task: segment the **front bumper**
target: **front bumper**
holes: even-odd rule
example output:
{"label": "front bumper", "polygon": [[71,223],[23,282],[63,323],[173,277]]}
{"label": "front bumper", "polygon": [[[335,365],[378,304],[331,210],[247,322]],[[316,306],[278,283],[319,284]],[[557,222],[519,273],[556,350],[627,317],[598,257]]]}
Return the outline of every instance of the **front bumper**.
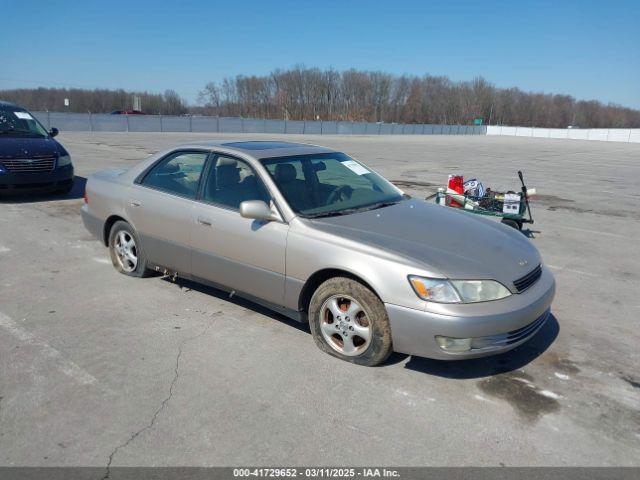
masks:
{"label": "front bumper", "polygon": [[[555,281],[550,271],[544,266],[541,276],[537,282],[524,292],[497,301],[463,305],[449,306],[450,315],[431,311],[423,311],[391,304],[385,304],[390,322],[394,350],[401,353],[443,360],[455,360],[482,357],[506,352],[522,344],[535,335],[550,317],[550,307],[555,294]],[[458,338],[473,338],[470,350],[462,352],[448,352],[439,347],[435,339],[436,335]]]}
{"label": "front bumper", "polygon": [[73,182],[74,174],[74,170],[72,165],[61,167],[48,172],[30,173],[15,173],[4,171],[0,173],[0,193],[25,193],[29,191],[45,191],[58,190],[68,186]]}

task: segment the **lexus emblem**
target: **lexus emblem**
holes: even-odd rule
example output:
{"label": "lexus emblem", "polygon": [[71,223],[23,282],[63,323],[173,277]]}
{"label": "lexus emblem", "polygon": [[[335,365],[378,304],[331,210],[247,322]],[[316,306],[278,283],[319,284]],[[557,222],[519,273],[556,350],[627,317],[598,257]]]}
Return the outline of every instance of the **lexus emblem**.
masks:
{"label": "lexus emblem", "polygon": [[526,266],[528,263],[528,261],[524,259],[523,259],[518,262],[518,264],[521,266]]}

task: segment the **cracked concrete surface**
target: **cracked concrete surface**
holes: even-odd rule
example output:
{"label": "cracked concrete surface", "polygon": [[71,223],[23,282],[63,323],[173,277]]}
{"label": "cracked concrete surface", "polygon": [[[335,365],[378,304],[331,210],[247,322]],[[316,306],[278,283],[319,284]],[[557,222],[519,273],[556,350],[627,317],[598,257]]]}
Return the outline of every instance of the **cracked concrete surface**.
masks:
{"label": "cracked concrete surface", "polygon": [[[362,160],[416,196],[427,196],[453,172],[477,177],[493,188],[517,186],[516,170],[522,169],[529,183],[545,196],[533,206],[532,239],[559,282],[553,320],[530,342],[509,355],[481,360],[447,363],[396,354],[381,368],[368,369],[341,362],[319,352],[305,327],[242,300],[187,282],[159,278],[135,279],[116,274],[103,247],[85,231],[80,221],[81,188],[65,199],[44,196],[3,201],[0,206],[0,366],[0,465],[61,466],[77,465],[99,467],[100,477],[109,474],[108,466],[350,465],[640,465],[640,358],[637,327],[640,260],[638,254],[640,195],[640,145],[500,137],[285,137],[339,148]],[[59,137],[72,154],[79,177],[104,168],[129,166],[149,152],[206,135],[168,134],[66,133]]]}
{"label": "cracked concrete surface", "polygon": [[[195,340],[205,335],[210,326],[211,325],[207,325],[200,334],[186,339],[181,342],[179,346],[175,361],[175,366],[174,375],[168,389],[168,394],[162,401],[160,405],[155,411],[148,425],[135,432],[123,443],[117,446],[109,455],[105,473],[103,480],[110,478],[110,470],[113,464],[114,459],[116,455],[120,450],[125,448],[145,431],[152,429],[158,416],[163,410],[171,399],[173,395],[173,391],[179,377],[180,360],[182,356],[185,345],[191,341]],[[216,315],[223,313],[221,312],[216,312]]]}

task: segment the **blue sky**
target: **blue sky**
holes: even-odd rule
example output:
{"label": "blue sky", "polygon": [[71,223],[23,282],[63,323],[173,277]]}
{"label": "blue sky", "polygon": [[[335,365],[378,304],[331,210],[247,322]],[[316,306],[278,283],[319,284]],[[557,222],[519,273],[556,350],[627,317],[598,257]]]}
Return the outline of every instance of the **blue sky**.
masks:
{"label": "blue sky", "polygon": [[286,68],[299,63],[322,68],[380,70],[395,73],[446,75],[455,80],[465,80],[480,75],[501,87],[517,86],[525,90],[570,94],[581,99],[594,99],[640,108],[640,1],[614,1],[568,0],[546,1],[433,1],[373,0],[257,1],[249,0],[205,1],[60,1],[0,0],[3,21],[0,30],[0,88],[47,86],[119,88],[154,91],[173,88],[192,103],[206,82],[237,74],[264,74],[275,68]]}

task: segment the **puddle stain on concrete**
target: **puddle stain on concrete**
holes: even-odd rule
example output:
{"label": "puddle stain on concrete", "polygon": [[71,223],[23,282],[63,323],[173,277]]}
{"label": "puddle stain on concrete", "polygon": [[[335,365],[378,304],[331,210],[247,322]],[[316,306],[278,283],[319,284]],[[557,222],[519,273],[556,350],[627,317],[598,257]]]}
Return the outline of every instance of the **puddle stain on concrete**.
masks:
{"label": "puddle stain on concrete", "polygon": [[[591,405],[576,405],[578,411],[584,412],[580,416],[574,417],[574,421],[586,429],[597,432],[606,437],[636,448],[638,444],[638,437],[636,437],[640,423],[640,410],[627,405],[610,396],[595,393],[590,400]],[[586,410],[589,414],[585,415]],[[590,411],[585,409],[590,408]]]}
{"label": "puddle stain on concrete", "polygon": [[431,188],[435,186],[433,183],[421,181],[405,180],[392,180],[391,182],[398,187],[411,188],[421,189],[422,188]]}
{"label": "puddle stain on concrete", "polygon": [[576,374],[580,372],[580,370],[575,364],[575,363],[568,359],[564,358],[559,358],[552,363],[555,369],[560,371],[565,374]]}
{"label": "puddle stain on concrete", "polygon": [[625,375],[619,377],[626,382],[634,388],[639,389],[640,389],[640,380],[633,379],[632,377]]}
{"label": "puddle stain on concrete", "polygon": [[492,397],[500,399],[509,403],[520,417],[531,423],[536,422],[541,416],[560,410],[560,404],[558,399],[544,391],[540,391],[535,387],[533,377],[522,372],[516,372],[497,375],[483,380],[478,383],[478,387],[486,394]]}
{"label": "puddle stain on concrete", "polygon": [[554,195],[538,194],[534,197],[533,204],[540,204],[546,206],[549,211],[563,210],[578,214],[591,213],[598,215],[602,215],[623,218],[640,218],[639,215],[628,211],[607,209],[605,210],[597,210],[586,208],[576,205],[575,200]]}
{"label": "puddle stain on concrete", "polygon": [[557,195],[541,195],[535,195],[535,202],[546,206],[548,211],[554,212],[557,210],[565,210],[576,213],[592,213],[593,209],[584,208],[573,205],[576,201],[569,198],[558,197]]}
{"label": "puddle stain on concrete", "polygon": [[568,375],[575,375],[581,372],[581,370],[576,363],[564,354],[552,351],[546,351],[539,359],[545,366],[548,370],[557,372]]}
{"label": "puddle stain on concrete", "polygon": [[568,203],[575,203],[575,201],[571,199],[560,197],[555,195],[543,194],[536,194],[534,198],[537,203],[554,206],[555,205],[565,205]]}

